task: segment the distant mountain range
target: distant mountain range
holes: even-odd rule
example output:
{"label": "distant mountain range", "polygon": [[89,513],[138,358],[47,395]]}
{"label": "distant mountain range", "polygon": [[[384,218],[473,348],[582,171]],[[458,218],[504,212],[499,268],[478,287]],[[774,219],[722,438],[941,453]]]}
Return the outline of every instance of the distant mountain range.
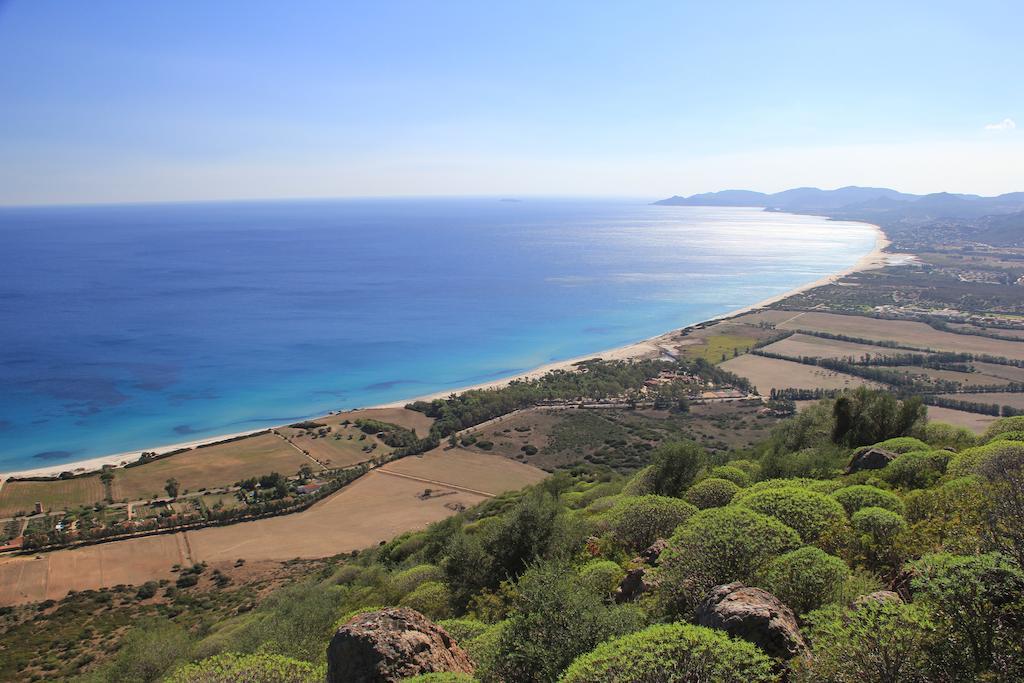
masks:
{"label": "distant mountain range", "polygon": [[745,190],[730,190],[692,195],[688,197],[676,196],[658,201],[653,204],[672,206],[716,206],[761,207],[770,210],[824,215],[837,219],[869,221],[895,231],[933,226],[937,229],[956,228],[962,235],[966,230],[971,238],[993,245],[1019,244],[1024,242],[1024,192],[1014,192],[992,197],[967,194],[937,193],[925,195],[913,195],[886,188],[849,186],[833,190],[805,187],[769,194]]}

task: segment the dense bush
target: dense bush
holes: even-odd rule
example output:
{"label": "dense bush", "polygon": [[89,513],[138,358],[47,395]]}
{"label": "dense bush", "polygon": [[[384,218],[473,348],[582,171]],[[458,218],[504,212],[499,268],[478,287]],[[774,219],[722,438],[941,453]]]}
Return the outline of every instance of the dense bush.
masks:
{"label": "dense bush", "polygon": [[625,575],[625,571],[615,562],[608,560],[592,560],[579,569],[580,580],[597,594],[603,596],[611,595],[621,582]]}
{"label": "dense bush", "polygon": [[742,507],[731,506],[701,511],[694,515],[673,534],[659,559],[659,575],[664,579],[660,591],[668,610],[684,614],[713,586],[734,581],[753,583],[760,570],[772,559],[801,545],[799,535],[791,528],[773,518]]}
{"label": "dense bush", "polygon": [[498,654],[493,673],[496,680],[534,681],[540,682],[555,681],[560,673],[576,658],[610,637],[634,631],[643,626],[643,614],[633,606],[611,606],[595,591],[566,566],[557,564],[545,564],[532,567],[519,581],[515,593],[514,610],[501,634],[498,644]]}
{"label": "dense bush", "polygon": [[657,495],[647,495],[634,497],[621,497],[612,509],[606,513],[606,519],[610,532],[615,540],[634,553],[648,547],[659,538],[665,538],[671,535],[675,529],[697,511],[694,506],[680,499]]}
{"label": "dense bush", "polygon": [[436,623],[443,628],[454,638],[456,642],[462,645],[485,632],[488,628],[488,624],[476,619],[468,618],[457,618],[441,620]]}
{"label": "dense bush", "polygon": [[748,486],[752,483],[752,478],[747,472],[731,464],[720,466],[712,468],[708,475],[709,478],[716,478],[729,480],[741,488]]}
{"label": "dense bush", "polygon": [[905,513],[905,506],[901,499],[894,493],[873,486],[863,485],[854,485],[839,490],[830,495],[842,505],[848,515],[852,515],[859,510],[866,507],[881,507],[901,514]]}
{"label": "dense bush", "polygon": [[166,683],[235,683],[239,681],[250,683],[319,683],[326,678],[325,666],[318,666],[286,657],[261,653],[246,655],[227,653],[180,667],[170,676],[165,679]]}
{"label": "dense bush", "polygon": [[901,454],[880,471],[879,475],[887,482],[905,489],[925,488],[933,485],[944,474],[952,453],[943,449],[933,451],[912,451]]}
{"label": "dense bush", "polygon": [[998,435],[1009,432],[1024,432],[1024,416],[1014,416],[1012,417],[1003,418],[992,423],[987,427],[984,436],[985,440],[989,440]]}
{"label": "dense bush", "polygon": [[689,488],[685,495],[685,500],[699,509],[727,506],[741,487],[729,480],[720,478],[708,478],[700,481]]}
{"label": "dense bush", "polygon": [[421,584],[402,598],[399,604],[413,609],[432,619],[442,619],[451,616],[451,610],[450,606],[451,596],[450,592],[444,584],[438,581],[428,581]]}
{"label": "dense bush", "polygon": [[775,595],[798,614],[807,613],[837,599],[850,574],[849,568],[842,560],[815,547],[805,546],[774,559],[763,570],[759,584]]}
{"label": "dense bush", "polygon": [[1024,442],[1024,431],[1008,431],[1006,432],[1002,432],[992,437],[988,443],[1000,441],[1011,441]]}
{"label": "dense bush", "polygon": [[138,623],[130,630],[113,662],[104,673],[104,679],[112,682],[119,681],[138,681],[145,683],[160,680],[169,669],[177,664],[187,660],[193,645],[192,637],[181,627],[169,621],[154,618]]}
{"label": "dense bush", "polygon": [[655,474],[653,466],[649,465],[639,470],[626,482],[621,491],[623,495],[629,495],[633,496],[650,494],[654,493],[655,488],[654,483],[654,478]]}
{"label": "dense bush", "polygon": [[999,654],[1020,657],[1024,641],[1024,602],[1024,573],[1006,558],[996,553],[968,556],[958,556],[945,553],[926,555],[910,565],[915,602],[929,606],[943,635],[943,648],[957,652],[948,666],[958,666],[964,679],[990,670]]}
{"label": "dense bush", "polygon": [[771,516],[797,531],[804,543],[813,543],[826,534],[833,533],[840,529],[846,518],[842,505],[830,496],[794,486],[763,490],[742,497],[738,504],[765,515]]}
{"label": "dense bush", "polygon": [[948,465],[948,472],[955,477],[959,477],[977,474],[982,463],[986,461],[1015,460],[1024,461],[1024,443],[1013,441],[994,441],[984,445],[964,450],[960,453],[953,456]]}
{"label": "dense bush", "polygon": [[431,581],[441,581],[444,575],[441,568],[431,564],[420,564],[396,573],[390,578],[389,587],[393,594],[400,597],[415,590],[420,584]]}
{"label": "dense bush", "polygon": [[933,447],[938,448],[951,448],[955,450],[961,450],[975,445],[978,439],[973,432],[965,428],[939,422],[928,422],[925,427],[923,440]]}
{"label": "dense bush", "polygon": [[649,475],[653,493],[668,496],[680,496],[693,481],[705,464],[707,457],[705,451],[693,442],[677,442],[663,445],[654,451]]}
{"label": "dense bush", "polygon": [[659,683],[688,683],[705,681],[719,683],[752,683],[777,681],[772,671],[772,661],[755,646],[744,641],[732,639],[722,632],[698,626],[678,623],[656,625],[639,632],[606,642],[573,662],[560,679],[562,683],[624,683],[628,681]]}
{"label": "dense bush", "polygon": [[926,649],[930,645],[934,630],[926,611],[917,606],[890,602],[870,602],[854,610],[833,606],[809,614],[807,633],[812,644],[813,658],[810,665],[800,662],[797,680],[808,682],[865,683],[878,681],[925,683],[932,680]]}
{"label": "dense bush", "polygon": [[897,513],[881,507],[865,507],[853,514],[850,521],[858,537],[859,552],[870,567],[878,569],[893,566],[899,561],[896,544],[897,538],[907,527],[905,519]]}
{"label": "dense bush", "polygon": [[891,438],[874,444],[872,447],[900,454],[915,451],[927,451],[931,448],[925,443],[919,439],[907,436]]}
{"label": "dense bush", "polygon": [[895,441],[895,437],[902,437],[912,433],[916,426],[924,423],[926,419],[926,409],[920,397],[911,397],[901,400],[887,392],[858,387],[852,391],[846,392],[836,399],[833,408],[833,423],[831,437],[833,443],[849,447],[861,446],[878,442],[889,443]]}
{"label": "dense bush", "polygon": [[760,463],[747,459],[730,460],[726,465],[740,470],[746,474],[751,482],[752,482],[760,478],[761,471],[761,467]]}

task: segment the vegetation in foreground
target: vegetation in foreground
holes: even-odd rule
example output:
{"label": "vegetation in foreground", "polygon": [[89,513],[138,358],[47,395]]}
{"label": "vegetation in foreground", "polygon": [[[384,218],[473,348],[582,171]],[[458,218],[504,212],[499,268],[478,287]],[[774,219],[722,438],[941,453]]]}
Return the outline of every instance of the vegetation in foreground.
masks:
{"label": "vegetation in foreground", "polygon": [[[98,681],[322,680],[326,645],[336,627],[358,613],[389,605],[409,606],[443,625],[477,663],[474,679],[428,677],[423,680],[534,681],[842,681],[1020,681],[1024,667],[1024,418],[1004,418],[979,438],[964,430],[925,421],[921,406],[884,393],[860,390],[818,404],[780,425],[753,452],[709,454],[697,444],[682,442],[658,447],[650,465],[628,478],[594,469],[556,475],[535,487],[493,499],[471,510],[352,557],[337,559],[255,601],[167,586],[170,595],[221,609],[155,608],[149,622],[124,628],[107,660],[60,662],[60,675]],[[737,581],[769,591],[793,609],[809,651],[783,662],[748,642],[696,623],[697,610],[712,588]],[[852,456],[865,446],[875,446],[894,458],[883,467],[843,474]],[[626,573],[643,568],[648,589],[627,601],[617,589]],[[13,662],[23,634],[39,624],[23,621],[6,629],[4,659]],[[655,568],[636,557],[657,539],[668,540]],[[71,598],[49,609],[63,610],[76,602]]]}

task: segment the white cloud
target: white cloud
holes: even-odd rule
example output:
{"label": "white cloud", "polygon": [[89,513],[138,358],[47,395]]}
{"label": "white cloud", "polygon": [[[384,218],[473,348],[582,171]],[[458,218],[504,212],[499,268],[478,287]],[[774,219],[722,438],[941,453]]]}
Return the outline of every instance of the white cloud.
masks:
{"label": "white cloud", "polygon": [[985,130],[994,130],[999,131],[1012,130],[1016,128],[1016,122],[1011,118],[1004,118],[1002,121],[986,125]]}

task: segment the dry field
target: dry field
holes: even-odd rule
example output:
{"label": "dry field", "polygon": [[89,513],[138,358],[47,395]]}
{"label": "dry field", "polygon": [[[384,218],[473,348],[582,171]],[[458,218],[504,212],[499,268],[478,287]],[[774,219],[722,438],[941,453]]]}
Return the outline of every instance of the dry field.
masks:
{"label": "dry field", "polygon": [[263,434],[225,444],[196,449],[137,467],[116,470],[113,485],[114,500],[136,500],[166,495],[163,489],[167,479],[174,478],[178,480],[182,492],[228,485],[249,477],[277,472],[287,475],[295,474],[302,465],[307,464],[318,470],[317,465],[274,434]]}
{"label": "dry field", "polygon": [[5,482],[0,489],[0,518],[10,517],[19,512],[32,512],[35,502],[42,502],[44,510],[62,510],[90,504],[103,499],[105,494],[104,487],[97,476],[67,480],[40,482]]}
{"label": "dry field", "polygon": [[[488,497],[462,490],[467,487],[496,493],[521,487],[544,478],[544,472],[496,456],[462,452],[433,452],[389,472],[375,470],[304,512],[234,525],[127,540],[44,554],[39,559],[23,557],[0,558],[0,605],[62,597],[70,590],[84,590],[119,584],[140,584],[150,579],[172,578],[171,565],[207,561],[213,566],[229,566],[240,558],[253,562],[325,557],[370,546],[451,515],[460,506],[473,506]],[[432,498],[420,498],[426,488],[432,489]]]}
{"label": "dry field", "polygon": [[378,470],[385,473],[417,478],[426,483],[444,483],[470,490],[493,495],[509,490],[518,489],[538,482],[546,476],[544,472],[536,468],[495,455],[484,455],[461,448],[446,450],[439,448],[422,455],[404,458],[384,465]]}
{"label": "dry field", "polygon": [[943,397],[985,404],[1007,405],[1019,409],[1024,409],[1024,394],[1019,393],[993,392],[989,393],[948,394]]}
{"label": "dry field", "polygon": [[879,366],[880,369],[886,369],[906,373],[910,375],[925,376],[935,380],[942,380],[960,383],[963,387],[984,386],[1002,386],[1008,384],[1009,380],[1001,377],[984,374],[980,372],[968,373],[946,370],[901,366],[894,367],[888,366]]}
{"label": "dry field", "polygon": [[[304,463],[318,470],[319,466],[280,438],[272,434],[265,434],[219,445],[196,449],[137,467],[115,469],[112,490],[114,500],[139,500],[165,495],[164,484],[172,477],[179,482],[181,492],[229,485],[246,478],[276,471],[288,475],[295,474]],[[6,517],[23,510],[31,510],[36,501],[42,502],[45,509],[69,509],[102,501],[106,495],[98,475],[69,480],[34,482],[6,482],[0,490],[0,517]]]}
{"label": "dry field", "polygon": [[0,558],[0,605],[49,599],[60,599],[70,590],[82,590],[122,584],[142,583],[151,579],[172,578],[171,567],[175,564],[192,564],[182,534],[154,536],[69,550],[64,550],[37,556]]}
{"label": "dry field", "polygon": [[[343,427],[339,423],[322,419],[317,422],[330,424],[332,432],[326,437],[313,438],[310,433],[300,429],[284,428],[277,430],[298,448],[307,452],[315,459],[331,467],[347,467],[390,453],[393,449],[387,446],[374,436],[365,434],[365,439],[359,440],[365,433],[353,426]],[[369,452],[363,451],[363,447],[374,442],[378,447]],[[340,435],[341,439],[335,439],[334,435]]]}
{"label": "dry field", "polygon": [[359,419],[373,419],[398,425],[415,431],[421,437],[427,436],[434,420],[419,412],[401,408],[371,408],[344,412],[330,417],[334,418],[354,420]]}
{"label": "dry field", "polygon": [[878,387],[875,383],[853,376],[799,363],[748,354],[727,361],[720,366],[727,370],[750,380],[762,395],[768,395],[771,389],[793,388],[822,389],[835,389],[852,388],[863,385]]}
{"label": "dry field", "polygon": [[927,411],[929,420],[967,428],[977,433],[983,432],[987,426],[997,419],[996,417],[985,415],[941,407],[933,406],[928,406]]}
{"label": "dry field", "polygon": [[1001,356],[1013,359],[1024,360],[1024,343],[991,339],[972,335],[963,335],[935,330],[924,323],[875,319],[866,317],[814,312],[798,313],[788,312],[791,317],[777,324],[777,329],[808,330],[866,338],[882,341],[890,341],[906,345],[942,351],[963,352]]}
{"label": "dry field", "polygon": [[831,340],[797,333],[783,340],[763,347],[764,351],[792,357],[810,357],[840,359],[852,357],[859,359],[865,355],[891,357],[910,354],[911,352],[863,344]]}
{"label": "dry field", "polygon": [[[511,416],[505,417],[481,429],[475,429],[469,432],[480,440],[490,441],[495,445],[491,452],[509,458],[515,458],[523,455],[522,447],[530,444],[541,450],[548,445],[550,431],[560,421],[564,410],[538,408],[522,411]],[[468,450],[479,452],[474,446]]]}
{"label": "dry field", "polygon": [[976,371],[992,377],[1004,379],[1013,382],[1019,382],[1024,383],[1024,368],[979,362],[975,362],[973,365]]}

